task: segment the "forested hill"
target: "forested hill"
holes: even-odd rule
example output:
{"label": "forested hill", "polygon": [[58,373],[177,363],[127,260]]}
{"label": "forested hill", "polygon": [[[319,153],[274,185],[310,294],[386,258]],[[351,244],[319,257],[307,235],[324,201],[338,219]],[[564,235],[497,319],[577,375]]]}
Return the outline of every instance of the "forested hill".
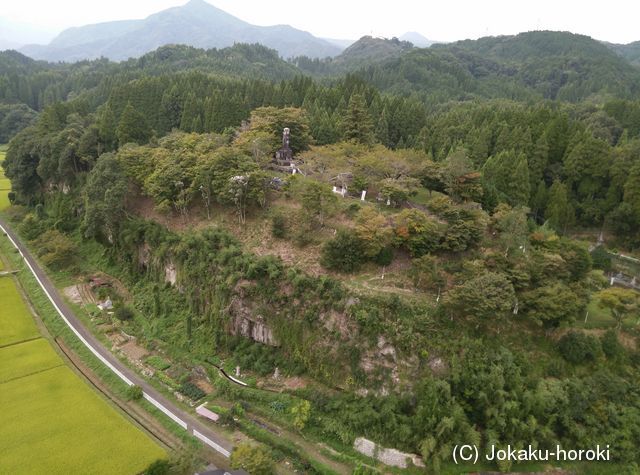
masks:
{"label": "forested hill", "polygon": [[474,97],[505,97],[517,99],[548,99],[575,102],[586,100],[597,102],[614,97],[627,99],[636,98],[640,95],[640,70],[601,43],[588,37],[564,32],[526,32],[515,36],[491,37],[413,50],[398,58],[370,66],[359,72],[360,76],[380,88],[399,93],[415,92],[430,101],[440,101],[446,98],[463,99]]}
{"label": "forested hill", "polygon": [[586,100],[597,103],[612,98],[632,99],[640,96],[640,69],[628,62],[638,55],[633,45],[606,45],[589,37],[563,32],[540,31],[524,33],[514,36],[490,37],[447,44],[438,44],[428,48],[416,48],[407,42],[364,37],[335,58],[323,59],[297,58],[294,63],[304,72],[318,77],[331,76],[352,72],[381,90],[396,94],[417,94],[426,102],[433,104],[454,100],[465,100],[481,98],[506,98],[518,100],[534,100],[547,99],[574,102]]}
{"label": "forested hill", "polygon": [[617,44],[605,43],[607,46],[634,65],[640,66],[640,40],[632,43],[626,44]]}

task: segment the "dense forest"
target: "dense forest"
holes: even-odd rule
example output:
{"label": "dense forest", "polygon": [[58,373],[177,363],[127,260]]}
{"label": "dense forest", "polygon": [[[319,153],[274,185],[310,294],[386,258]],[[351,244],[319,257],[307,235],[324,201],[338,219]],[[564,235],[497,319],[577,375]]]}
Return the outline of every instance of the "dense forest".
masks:
{"label": "dense forest", "polygon": [[[218,51],[170,45],[137,59],[115,64],[103,59],[72,64],[35,62],[14,52],[0,53],[0,141],[11,139],[3,168],[12,185],[10,214],[24,236],[41,248],[40,258],[53,269],[82,269],[75,255],[98,247],[135,293],[136,327],[146,338],[161,340],[198,362],[220,355],[266,376],[277,365],[288,375],[309,375],[324,386],[293,393],[310,402],[311,414],[305,428],[306,434],[349,447],[358,435],[420,455],[436,474],[456,444],[589,447],[609,443],[621,472],[634,473],[640,461],[634,442],[640,439],[640,357],[637,324],[640,300],[636,291],[607,285],[613,255],[595,242],[600,234],[608,248],[634,253],[640,246],[640,70],[610,48],[586,37],[566,33],[539,32],[418,49],[393,39],[386,47],[370,39],[335,60],[283,59],[260,45],[238,45]],[[285,126],[291,129],[291,144],[301,173],[292,176],[274,172],[270,164]],[[267,324],[277,345],[250,344],[237,336],[238,321],[256,314]],[[247,238],[248,230],[261,231],[258,241],[286,247],[290,254],[311,256],[306,268],[268,252]],[[595,329],[579,324],[595,308],[605,309],[610,324]],[[390,274],[382,288],[370,287],[365,277]],[[349,190],[346,199],[331,191],[333,185]],[[177,278],[167,280],[167,269],[176,269]]]}

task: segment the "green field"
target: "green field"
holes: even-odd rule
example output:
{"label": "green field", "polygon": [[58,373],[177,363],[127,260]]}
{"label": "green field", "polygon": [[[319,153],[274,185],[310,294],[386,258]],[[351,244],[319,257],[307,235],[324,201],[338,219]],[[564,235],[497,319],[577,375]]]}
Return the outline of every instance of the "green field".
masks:
{"label": "green field", "polygon": [[[8,193],[11,188],[10,182],[5,176],[2,168],[0,166],[0,211],[5,209],[9,206]],[[0,144],[0,163],[4,160],[6,153],[6,146]]]}
{"label": "green field", "polygon": [[17,290],[14,280],[7,277],[0,277],[0,311],[0,347],[39,337],[40,335],[27,306],[26,306]]}
{"label": "green field", "polygon": [[0,277],[0,383],[0,473],[49,474],[87,473],[96,474],[138,474],[155,460],[166,456],[165,452],[145,434],[97,394],[66,365],[47,340],[41,338],[30,312],[11,277]]}

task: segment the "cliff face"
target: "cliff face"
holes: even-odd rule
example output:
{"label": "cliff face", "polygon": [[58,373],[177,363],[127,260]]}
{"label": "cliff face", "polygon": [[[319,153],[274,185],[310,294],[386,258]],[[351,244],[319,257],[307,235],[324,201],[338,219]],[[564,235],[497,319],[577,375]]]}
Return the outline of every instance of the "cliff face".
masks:
{"label": "cliff face", "polygon": [[[133,260],[130,264],[140,275],[173,288],[193,313],[193,321],[212,326],[213,333],[240,336],[273,348],[285,357],[303,365],[310,375],[339,387],[350,387],[364,393],[372,391],[384,394],[399,386],[410,386],[414,375],[421,367],[417,352],[398,337],[404,331],[398,322],[384,322],[392,317],[397,320],[397,309],[389,307],[390,301],[382,300],[372,301],[370,297],[352,295],[337,281],[309,276],[298,270],[285,268],[281,261],[271,256],[259,257],[242,252],[227,235],[221,240],[222,231],[207,231],[193,235],[166,235],[160,244],[154,234],[144,235],[129,254]],[[413,311],[408,306],[401,311]]]}

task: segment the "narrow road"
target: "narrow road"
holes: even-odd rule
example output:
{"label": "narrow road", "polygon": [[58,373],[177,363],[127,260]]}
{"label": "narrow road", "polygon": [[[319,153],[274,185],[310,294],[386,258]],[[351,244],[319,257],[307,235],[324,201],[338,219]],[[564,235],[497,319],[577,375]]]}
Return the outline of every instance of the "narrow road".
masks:
{"label": "narrow road", "polygon": [[104,364],[129,386],[136,385],[143,389],[144,398],[189,433],[223,456],[228,458],[232,449],[232,445],[186,411],[177,406],[166,398],[157,390],[136,373],[125,365],[108,350],[100,342],[82,323],[68,306],[48,277],[16,235],[8,226],[4,220],[0,219],[0,230],[5,234],[24,259],[25,263],[62,319],[86,347]]}

